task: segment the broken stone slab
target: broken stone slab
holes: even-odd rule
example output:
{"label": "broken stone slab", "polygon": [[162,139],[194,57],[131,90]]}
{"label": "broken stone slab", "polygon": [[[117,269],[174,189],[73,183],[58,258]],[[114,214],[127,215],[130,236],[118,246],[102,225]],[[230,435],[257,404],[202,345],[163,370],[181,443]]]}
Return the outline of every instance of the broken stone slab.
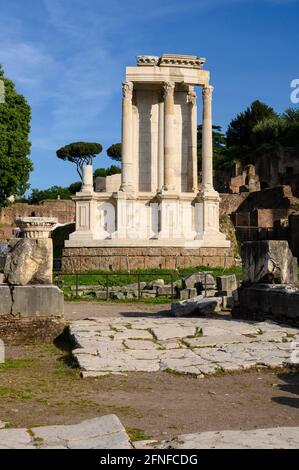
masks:
{"label": "broken stone slab", "polygon": [[215,287],[215,282],[214,278],[211,274],[202,272],[198,272],[191,275],[183,279],[182,286],[185,289],[195,288],[197,289],[197,293],[199,294],[206,289],[209,290],[213,290]]}
{"label": "broken stone slab", "polygon": [[216,279],[217,289],[220,291],[224,291],[228,293],[231,293],[238,288],[238,285],[236,275],[232,274],[233,275],[226,275],[218,276]]}
{"label": "broken stone slab", "polygon": [[33,449],[35,448],[32,442],[32,438],[26,429],[18,428],[20,429],[4,429],[0,430],[0,449]]}
{"label": "broken stone slab", "polygon": [[36,442],[40,442],[39,448],[44,448],[60,446],[70,449],[128,449],[132,448],[127,434],[125,429],[116,415],[109,415],[84,421],[80,424],[72,425],[51,426],[34,428],[32,430]]}
{"label": "broken stone slab", "polygon": [[33,285],[29,286],[16,286],[0,285],[0,316],[6,316],[8,315],[24,317],[62,317],[64,312],[64,299],[63,292],[56,286],[46,286],[42,285],[38,286]]}
{"label": "broken stone slab", "polygon": [[294,269],[294,261],[293,256],[287,241],[283,240],[266,240],[268,241],[246,242],[242,243],[241,251],[243,266],[243,279],[244,283],[286,284],[296,281],[297,276],[295,276]]}
{"label": "broken stone slab", "polygon": [[180,435],[174,438],[158,442],[153,440],[132,442],[135,449],[191,449],[261,449],[294,449],[298,448],[299,442],[299,427],[277,427],[275,428],[232,431],[212,431],[199,433]]}
{"label": "broken stone slab", "polygon": [[171,308],[171,314],[176,317],[188,315],[196,313],[200,315],[208,315],[216,312],[220,310],[222,299],[217,297],[205,298],[203,300],[202,296],[198,296],[192,299],[179,302],[172,303]]}
{"label": "broken stone slab", "polygon": [[7,255],[4,270],[5,281],[12,285],[45,284],[52,284],[53,255],[52,240],[48,238],[46,239],[29,239],[25,238],[17,241]]}

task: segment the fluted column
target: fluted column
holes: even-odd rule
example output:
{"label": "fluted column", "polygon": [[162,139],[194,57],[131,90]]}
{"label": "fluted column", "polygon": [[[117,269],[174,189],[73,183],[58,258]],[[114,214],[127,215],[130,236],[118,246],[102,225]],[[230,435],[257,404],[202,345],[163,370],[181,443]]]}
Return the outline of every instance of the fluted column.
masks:
{"label": "fluted column", "polygon": [[122,87],[123,98],[122,101],[122,174],[121,191],[130,191],[134,189],[133,184],[134,179],[133,170],[133,155],[132,122],[132,106],[133,86],[132,82],[124,81]]}
{"label": "fluted column", "polygon": [[164,102],[160,100],[159,105],[158,130],[158,184],[158,188],[156,188],[160,191],[163,187],[164,183]]}
{"label": "fluted column", "polygon": [[189,127],[190,131],[189,138],[189,144],[188,167],[188,190],[193,190],[193,191],[198,189],[198,176],[197,153],[197,96],[195,90],[191,90],[188,92],[189,114],[189,119],[190,123]]}
{"label": "fluted column", "polygon": [[175,175],[174,166],[175,164],[174,159],[175,155],[174,138],[174,92],[175,84],[172,82],[165,82],[163,86],[164,92],[164,184],[163,189],[168,191],[175,190]]}
{"label": "fluted column", "polygon": [[212,95],[214,88],[209,85],[203,87],[202,91],[203,105],[202,137],[202,175],[203,190],[206,191],[213,190],[213,151],[212,128]]}

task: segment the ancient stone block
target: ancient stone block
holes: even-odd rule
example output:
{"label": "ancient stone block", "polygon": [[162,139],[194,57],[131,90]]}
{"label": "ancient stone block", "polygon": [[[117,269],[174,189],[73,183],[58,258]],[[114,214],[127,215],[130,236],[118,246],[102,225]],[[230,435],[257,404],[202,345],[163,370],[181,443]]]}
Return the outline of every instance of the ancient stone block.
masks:
{"label": "ancient stone block", "polygon": [[28,239],[20,239],[14,246],[7,256],[4,271],[5,277],[7,282],[12,285],[45,284],[52,284],[52,278],[53,255],[52,244],[52,240],[48,238],[46,239]]}
{"label": "ancient stone block", "polygon": [[187,300],[180,302],[173,303],[171,306],[171,314],[176,317],[179,317],[197,313],[197,314],[202,315],[206,315],[211,314],[220,310],[221,298],[217,298],[203,299],[202,296],[198,296],[190,300]]}
{"label": "ancient stone block", "polygon": [[294,281],[294,262],[292,253],[289,248],[287,241],[267,240],[268,241],[248,242],[242,243],[241,253],[243,265],[243,279],[245,283],[263,283],[282,284],[292,282]]}
{"label": "ancient stone block", "polygon": [[228,275],[218,276],[216,279],[217,289],[220,291],[226,291],[227,293],[231,293],[238,288],[236,275],[232,274],[233,275]]}
{"label": "ancient stone block", "polygon": [[180,291],[180,299],[182,300],[186,300],[195,298],[197,296],[197,292],[196,288],[192,288],[188,289],[184,289]]}
{"label": "ancient stone block", "polygon": [[0,316],[3,316],[11,314],[12,307],[12,303],[11,290],[10,286],[3,284],[4,285],[0,285]]}
{"label": "ancient stone block", "polygon": [[198,272],[191,275],[183,279],[183,288],[196,288],[198,293],[201,293],[204,289],[210,290],[215,288],[215,282],[214,277],[210,274],[202,272]]}

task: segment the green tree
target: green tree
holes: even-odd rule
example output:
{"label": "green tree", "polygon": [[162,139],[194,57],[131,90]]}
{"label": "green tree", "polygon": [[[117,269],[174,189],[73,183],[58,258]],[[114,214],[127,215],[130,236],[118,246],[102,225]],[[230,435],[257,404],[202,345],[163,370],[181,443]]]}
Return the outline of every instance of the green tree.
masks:
{"label": "green tree", "polygon": [[249,163],[254,162],[254,152],[257,147],[256,137],[253,131],[254,127],[262,120],[270,118],[275,118],[278,116],[272,108],[256,99],[244,112],[239,113],[236,118],[232,120],[228,127],[227,133],[227,137],[228,159],[230,155],[235,157],[237,154],[239,159],[245,163]]}
{"label": "green tree", "polygon": [[29,203],[32,204],[37,204],[42,201],[45,200],[65,199],[69,199],[71,198],[71,194],[68,188],[57,186],[53,186],[49,188],[42,190],[36,189],[32,189],[31,194],[28,199]]}
{"label": "green tree", "polygon": [[121,143],[117,143],[112,145],[107,149],[107,154],[111,159],[115,161],[120,162],[122,157],[121,152]]}
{"label": "green tree", "polygon": [[99,177],[103,177],[110,176],[116,174],[120,174],[121,172],[121,168],[120,168],[115,165],[112,165],[108,168],[99,168],[95,170],[93,176],[94,178]]}
{"label": "green tree", "polygon": [[79,182],[75,182],[71,184],[68,188],[69,191],[71,195],[73,195],[77,193],[78,192],[80,192],[82,186],[82,182],[80,180]]}
{"label": "green tree", "polygon": [[[222,131],[222,127],[218,125],[212,125],[213,147],[213,163],[215,168],[219,168],[222,164],[224,160],[225,151],[226,145],[226,137]],[[200,171],[202,164],[202,125],[197,126],[197,145],[198,167]]]}
{"label": "green tree", "polygon": [[65,146],[59,149],[56,153],[58,158],[74,163],[76,166],[77,171],[82,181],[83,166],[86,164],[92,164],[93,159],[102,152],[102,145],[98,143],[76,142]]}
{"label": "green tree", "polygon": [[13,195],[20,196],[29,188],[28,182],[30,173],[34,167],[29,157],[31,146],[29,139],[31,115],[31,109],[24,97],[16,92],[15,86],[13,82],[5,77],[2,67],[0,65],[0,80],[4,81],[5,95],[5,102],[0,104],[0,207],[8,204],[7,198]]}
{"label": "green tree", "polygon": [[257,123],[253,129],[253,133],[255,137],[256,145],[259,149],[267,147],[271,147],[279,145],[292,147],[299,145],[299,110],[290,108],[281,115],[271,118],[267,118]]}

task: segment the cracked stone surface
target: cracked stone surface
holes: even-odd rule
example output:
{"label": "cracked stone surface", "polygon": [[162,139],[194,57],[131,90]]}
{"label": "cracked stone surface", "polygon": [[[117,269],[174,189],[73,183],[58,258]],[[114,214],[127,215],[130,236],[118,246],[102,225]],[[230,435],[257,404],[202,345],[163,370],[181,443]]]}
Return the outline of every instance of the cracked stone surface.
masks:
{"label": "cracked stone surface", "polygon": [[299,329],[285,325],[279,325],[270,321],[262,322],[239,321],[228,318],[211,319],[185,318],[132,318],[128,319],[116,318],[103,319],[93,318],[71,322],[70,333],[76,344],[73,354],[81,369],[83,378],[114,373],[164,371],[195,375],[199,377],[215,373],[242,370],[258,366],[262,367],[277,368],[292,364],[291,357],[295,343],[299,344]]}
{"label": "cracked stone surface", "polygon": [[79,424],[73,425],[62,425],[41,427],[30,429],[8,429],[0,430],[0,449],[128,449],[132,448],[129,438],[123,426],[117,416],[112,415],[105,416],[85,421]]}
{"label": "cracked stone surface", "polygon": [[179,436],[173,439],[158,442],[152,441],[142,441],[133,443],[136,449],[294,449],[298,448],[299,442],[299,427],[282,427],[280,428],[274,428],[243,431],[238,430],[234,431],[207,432],[184,435]]}

